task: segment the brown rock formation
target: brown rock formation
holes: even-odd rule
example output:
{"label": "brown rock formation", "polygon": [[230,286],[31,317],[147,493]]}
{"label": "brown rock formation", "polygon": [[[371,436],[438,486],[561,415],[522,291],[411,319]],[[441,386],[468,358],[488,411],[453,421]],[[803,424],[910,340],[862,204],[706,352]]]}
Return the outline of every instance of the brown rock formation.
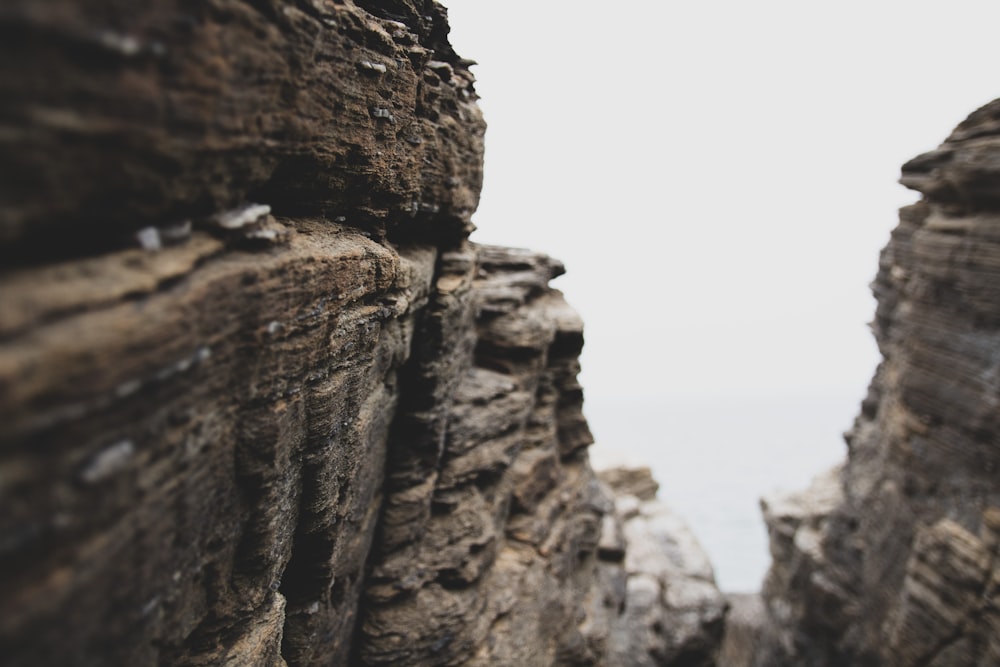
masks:
{"label": "brown rock formation", "polygon": [[[573,622],[595,565],[601,518],[608,508],[584,453],[592,438],[580,416],[581,393],[575,379],[582,340],[582,322],[546,284],[562,267],[541,255],[482,246],[478,271],[473,257],[454,258],[456,271],[439,277],[440,301],[431,305],[433,344],[419,352],[409,382],[432,390],[406,394],[416,399],[401,408],[397,434],[390,443],[385,516],[373,556],[360,642],[361,660],[369,665],[556,664],[577,642]],[[459,369],[441,374],[441,366]]]}
{"label": "brown rock formation", "polygon": [[[576,377],[583,325],[547,282],[563,270],[557,262],[531,252],[476,246],[466,241],[481,182],[483,129],[467,63],[448,47],[444,8],[425,0],[158,0],[138,4],[113,0],[14,0],[0,9],[0,307],[0,655],[5,666],[146,665],[615,665],[611,632],[629,607],[621,569],[633,542],[601,546],[623,528],[587,460],[589,436]],[[655,599],[647,611],[672,621]],[[700,572],[700,593],[715,590]],[[718,604],[704,618],[717,626]]]}
{"label": "brown rock formation", "polygon": [[430,0],[338,1],[235,0],[128,2],[113,0],[11,0],[0,12],[0,111],[5,146],[0,156],[0,238],[6,260],[51,256],[56,249],[72,254],[111,248],[116,234],[211,215],[250,202],[266,202],[283,215],[345,218],[350,225],[393,236],[459,236],[477,204],[481,181],[482,125],[467,65],[448,45],[445,9]]}
{"label": "brown rock formation", "polygon": [[874,290],[879,302],[873,329],[884,358],[848,439],[849,458],[842,472],[818,481],[808,492],[765,504],[774,562],[764,590],[773,627],[758,665],[815,665],[980,666],[1000,664],[1000,486],[997,475],[1000,464],[1000,251],[1000,100],[973,113],[939,148],[904,165],[902,183],[923,193],[923,200],[901,211],[900,222],[882,256]]}

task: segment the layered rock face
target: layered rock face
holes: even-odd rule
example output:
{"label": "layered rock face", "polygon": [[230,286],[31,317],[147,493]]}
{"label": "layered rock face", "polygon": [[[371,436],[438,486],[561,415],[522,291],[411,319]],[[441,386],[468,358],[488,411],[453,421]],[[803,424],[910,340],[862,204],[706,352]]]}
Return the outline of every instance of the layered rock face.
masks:
{"label": "layered rock face", "polygon": [[[583,330],[579,319],[545,283],[561,268],[543,256],[489,247],[479,249],[479,263],[470,255],[449,255],[425,324],[431,336],[415,355],[405,397],[389,448],[384,519],[375,548],[360,633],[362,662],[373,665],[488,664],[548,665],[563,662],[578,642],[574,619],[582,606],[582,592],[594,569],[602,516],[609,508],[584,453],[592,438],[581,415],[582,394],[575,380]],[[465,325],[477,311],[474,336]]]}
{"label": "layered rock face", "polygon": [[[686,523],[667,506],[656,499],[657,486],[648,468],[604,470],[599,475],[615,495],[615,515],[606,519],[607,530],[600,546],[606,554],[621,553],[624,557],[620,565],[610,558],[601,563],[604,580],[624,580],[625,592],[622,614],[607,616],[605,622],[609,627],[610,664],[638,667],[656,667],[662,665],[683,665],[691,667],[709,667],[716,664],[716,655],[721,641],[727,604],[715,584],[712,566]],[[621,540],[609,541],[607,536],[616,534],[618,521],[622,525]]]}
{"label": "layered rock face", "polygon": [[0,470],[1,536],[0,652],[11,665],[276,664],[343,664],[349,659],[367,558],[379,516],[387,442],[400,394],[400,378],[428,303],[437,297],[435,277],[442,247],[462,248],[480,186],[483,125],[466,65],[447,47],[444,11],[432,3],[255,3],[221,0],[207,3],[14,2],[2,10],[2,91],[5,145],[0,158],[0,225],[6,262],[0,288]]}
{"label": "layered rock face", "polygon": [[448,44],[445,9],[430,0],[338,1],[235,0],[130,2],[121,0],[11,0],[0,14],[0,87],[5,149],[0,154],[0,240],[7,261],[112,248],[114,233],[127,233],[149,224],[169,226],[192,216],[208,216],[250,201],[267,203],[285,215],[345,218],[350,225],[383,235],[457,239],[477,204],[481,181],[483,122],[474,102],[469,69]]}
{"label": "layered rock face", "polygon": [[900,222],[882,255],[874,289],[878,302],[874,331],[884,359],[875,376],[861,412],[847,438],[849,457],[843,469],[820,479],[806,492],[764,503],[774,561],[764,591],[771,623],[758,665],[810,665],[985,666],[1000,663],[1000,491],[1000,293],[1000,100],[972,113],[939,148],[904,165],[901,183],[922,193],[922,201],[901,211]]}
{"label": "layered rock face", "polygon": [[[471,216],[480,191],[484,129],[467,63],[448,44],[445,9],[428,0],[13,1],[0,10],[0,654],[4,665],[651,665],[649,655],[708,663],[724,606],[712,583],[710,567],[676,524],[619,500],[595,475],[586,455],[591,441],[576,380],[583,325],[549,282],[563,267],[541,254],[470,244]],[[671,563],[638,557],[646,539],[668,545]],[[623,633],[659,624],[630,649]]]}

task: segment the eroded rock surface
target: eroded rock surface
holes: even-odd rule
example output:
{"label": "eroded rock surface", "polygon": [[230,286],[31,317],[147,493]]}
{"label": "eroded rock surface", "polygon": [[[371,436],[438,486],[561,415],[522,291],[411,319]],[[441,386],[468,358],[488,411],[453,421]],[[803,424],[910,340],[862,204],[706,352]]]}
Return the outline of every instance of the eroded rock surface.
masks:
{"label": "eroded rock surface", "polygon": [[400,396],[399,377],[432,296],[441,248],[462,247],[480,187],[483,128],[467,66],[447,45],[444,9],[430,2],[88,2],[8,2],[0,13],[0,108],[5,142],[0,157],[0,234],[5,262],[0,285],[0,505],[0,652],[10,665],[201,664],[344,664],[349,658],[368,551],[378,522],[389,432]]}
{"label": "eroded rock surface", "polygon": [[[581,414],[582,394],[575,380],[582,341],[582,323],[546,282],[563,268],[542,255],[482,246],[478,262],[455,261],[456,272],[438,279],[448,291],[436,306],[433,343],[416,358],[410,382],[435,389],[414,395],[418,400],[402,407],[398,435],[391,443],[385,519],[374,551],[359,644],[362,662],[372,665],[549,665],[559,663],[578,641],[575,619],[594,569],[602,515],[610,508],[586,459],[585,448],[592,440]],[[458,369],[442,377],[439,368],[452,366]],[[438,322],[460,325],[439,329]]]}
{"label": "eroded rock surface", "polygon": [[112,248],[116,240],[149,225],[164,226],[209,216],[251,202],[270,204],[281,215],[338,218],[377,234],[411,237],[436,231],[438,237],[459,236],[477,204],[482,178],[482,124],[468,67],[447,42],[446,10],[432,0],[340,1],[229,0],[128,2],[112,0],[10,0],[0,12],[0,109],[4,146],[0,160],[0,238],[5,262],[50,256],[56,248],[67,254]]}
{"label": "eroded rock surface", "polygon": [[899,223],[882,255],[874,289],[878,302],[874,330],[883,358],[861,412],[847,438],[849,457],[842,471],[817,482],[809,491],[765,505],[774,562],[764,592],[774,627],[758,665],[816,665],[981,666],[1000,664],[1000,572],[997,531],[1000,514],[1000,329],[1000,169],[1000,100],[972,113],[940,148],[906,163],[900,182],[923,193],[922,201],[901,210]]}
{"label": "eroded rock surface", "polygon": [[[660,561],[637,547],[633,533],[651,534],[668,551],[688,543],[675,521],[639,504],[636,516],[622,514],[589,465],[578,366],[583,324],[548,282],[563,270],[558,262],[528,251],[476,246],[467,240],[480,189],[484,129],[468,67],[448,46],[445,9],[428,0],[155,0],[151,2],[16,0],[0,9],[0,490],[0,660],[11,667],[129,665],[625,665],[613,631],[640,612],[659,619],[662,654],[684,656],[701,621],[713,626],[720,613],[704,562]],[[629,595],[630,558],[645,562],[658,593],[649,599]]]}
{"label": "eroded rock surface", "polygon": [[[709,667],[716,664],[716,653],[722,639],[723,623],[728,605],[715,583],[713,569],[705,553],[684,521],[666,505],[656,500],[657,485],[648,468],[616,469],[601,471],[600,477],[613,491],[615,498],[615,516],[621,523],[621,537],[601,540],[606,553],[622,553],[623,559],[619,564],[607,557],[602,563],[604,579],[616,579],[624,585],[623,612],[620,616],[609,615],[608,664],[632,667],[652,667],[662,665],[687,665],[693,667]],[[609,532],[619,529],[610,521],[605,527]]]}

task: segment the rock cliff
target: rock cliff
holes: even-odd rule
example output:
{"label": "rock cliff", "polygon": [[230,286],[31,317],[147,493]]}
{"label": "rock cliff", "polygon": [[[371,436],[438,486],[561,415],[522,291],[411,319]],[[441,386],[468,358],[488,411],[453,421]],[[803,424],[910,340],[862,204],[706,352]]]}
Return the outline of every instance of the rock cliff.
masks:
{"label": "rock cliff", "polygon": [[976,111],[955,130],[940,148],[904,164],[901,183],[922,193],[922,201],[901,210],[900,221],[882,255],[873,288],[879,302],[873,327],[883,358],[855,424],[846,436],[849,456],[844,467],[818,479],[808,491],[763,502],[774,561],[763,591],[770,618],[757,665],[806,665],[985,666],[1000,663],[1000,447],[1000,109],[1000,99]]}
{"label": "rock cliff", "polygon": [[703,555],[678,521],[652,501],[650,481],[601,483],[589,465],[577,359],[583,342],[581,321],[548,282],[563,270],[558,262],[528,251],[478,246],[467,240],[481,184],[484,129],[468,65],[447,43],[446,11],[431,0],[86,0],[13,0],[0,9],[0,502],[0,649],[4,665],[586,665],[711,664],[725,608]]}

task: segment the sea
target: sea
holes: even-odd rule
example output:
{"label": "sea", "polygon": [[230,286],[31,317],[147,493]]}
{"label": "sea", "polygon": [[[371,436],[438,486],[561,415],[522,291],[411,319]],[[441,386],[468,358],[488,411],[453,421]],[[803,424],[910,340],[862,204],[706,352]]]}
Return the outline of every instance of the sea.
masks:
{"label": "sea", "polygon": [[685,517],[714,565],[717,583],[724,592],[758,592],[769,564],[767,536],[758,501],[765,495],[805,489],[814,477],[843,461],[847,453],[842,434],[851,426],[860,406],[861,394],[803,392],[788,395],[691,397],[587,397],[584,410],[596,439],[590,455],[597,468],[621,463],[650,466],[660,486],[658,497]]}

